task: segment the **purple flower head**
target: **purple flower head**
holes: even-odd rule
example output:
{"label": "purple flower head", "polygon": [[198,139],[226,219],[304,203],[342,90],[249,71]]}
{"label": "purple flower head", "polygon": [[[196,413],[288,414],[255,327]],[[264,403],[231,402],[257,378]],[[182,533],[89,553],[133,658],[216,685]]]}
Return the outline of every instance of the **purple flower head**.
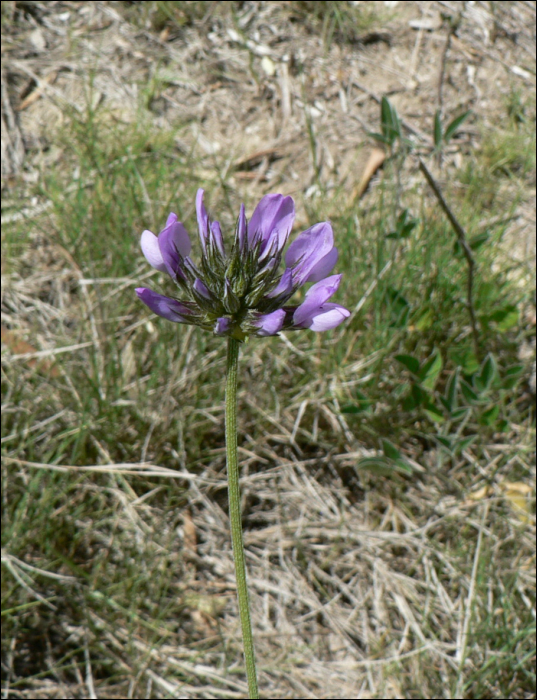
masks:
{"label": "purple flower head", "polygon": [[[350,312],[338,304],[328,301],[337,290],[342,275],[330,275],[337,261],[338,253],[334,245],[333,231],[329,222],[318,223],[299,234],[283,254],[294,221],[295,211],[293,198],[279,194],[269,194],[262,198],[248,222],[243,204],[240,209],[234,239],[226,250],[220,224],[210,219],[203,201],[204,191],[199,189],[196,198],[196,209],[202,253],[199,267],[190,258],[191,244],[187,231],[175,214],[170,214],[165,227],[157,236],[147,230],[142,233],[141,248],[147,260],[153,267],[170,275],[180,289],[180,299],[165,296],[144,288],[135,289],[138,296],[154,313],[174,322],[197,325],[218,335],[244,340],[248,335],[267,336],[277,335],[281,330],[309,329],[317,332],[333,329],[349,317]],[[309,282],[315,283],[307,290],[302,303],[293,306],[287,303],[298,289]],[[286,268],[281,272],[282,259]]]}

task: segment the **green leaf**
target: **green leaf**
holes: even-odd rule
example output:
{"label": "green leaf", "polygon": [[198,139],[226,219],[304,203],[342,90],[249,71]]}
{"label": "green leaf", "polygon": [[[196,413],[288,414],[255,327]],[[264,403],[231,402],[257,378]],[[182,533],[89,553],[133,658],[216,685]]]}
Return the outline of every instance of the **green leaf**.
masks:
{"label": "green leaf", "polygon": [[498,330],[503,332],[509,330],[517,324],[519,319],[519,311],[515,305],[508,305],[500,309],[489,316],[490,319],[496,322]]}
{"label": "green leaf", "polygon": [[396,229],[402,237],[407,236],[410,231],[416,226],[419,221],[420,220],[410,216],[407,208],[405,208],[398,217],[396,224]]}
{"label": "green leaf", "polygon": [[487,306],[494,302],[498,289],[498,284],[488,281],[483,281],[476,290],[477,296],[475,301],[486,306]]}
{"label": "green leaf", "polygon": [[402,137],[400,121],[396,110],[394,106],[390,104],[392,115],[392,127],[394,132],[398,137]]}
{"label": "green leaf", "polygon": [[409,370],[414,374],[417,375],[420,368],[420,364],[418,360],[414,357],[409,355],[403,354],[399,354],[395,356],[396,360],[402,364]]}
{"label": "green leaf", "polygon": [[[490,239],[490,235],[486,233],[476,235],[468,240],[468,245],[471,250],[477,250],[481,247]],[[453,243],[453,250],[455,255],[459,256],[463,256],[463,249],[458,239]]]}
{"label": "green leaf", "polygon": [[404,458],[401,458],[394,461],[398,470],[404,472],[402,473],[410,474],[414,474],[415,470]]}
{"label": "green leaf", "polygon": [[371,406],[372,402],[366,395],[359,391],[355,391],[356,399],[356,403],[352,403],[344,405],[341,409],[341,413],[350,414],[358,414],[368,410]]}
{"label": "green leaf", "polygon": [[443,364],[442,358],[440,353],[436,348],[430,357],[419,371],[418,375],[421,381],[421,385],[425,388],[431,391],[434,389],[438,376],[442,370]]}
{"label": "green leaf", "polygon": [[369,457],[365,458],[362,458],[357,461],[356,466],[359,469],[363,469],[371,472],[371,473],[383,476],[392,476],[395,471],[393,466],[390,461],[382,457]]}
{"label": "green leaf", "polygon": [[386,295],[389,301],[393,306],[404,307],[408,307],[409,303],[404,296],[399,290],[392,286],[388,286],[386,290]]}
{"label": "green leaf", "polygon": [[385,137],[389,136],[392,125],[392,121],[391,106],[389,101],[386,97],[382,97],[381,102],[381,126],[382,132]]}
{"label": "green leaf", "polygon": [[407,221],[409,212],[408,213],[408,208],[405,208],[399,215],[397,219],[397,228],[404,226]]}
{"label": "green leaf", "polygon": [[364,410],[368,409],[373,404],[372,400],[368,398],[369,397],[362,392],[356,389],[355,394],[359,406]]}
{"label": "green leaf", "polygon": [[457,397],[459,381],[460,371],[460,367],[457,367],[453,373],[450,376],[447,382],[445,390],[444,398],[446,403],[444,404],[451,415],[453,410],[457,408]]}
{"label": "green leaf", "polygon": [[407,138],[400,137],[400,143],[405,146],[407,147],[410,152],[413,151],[416,145],[413,141]]}
{"label": "green leaf", "polygon": [[418,404],[417,404],[412,395],[408,395],[410,396],[405,397],[403,401],[402,402],[402,407],[404,411],[409,412],[416,408]]}
{"label": "green leaf", "polygon": [[471,114],[471,110],[468,111],[460,115],[451,121],[446,128],[444,132],[444,140],[447,144],[451,138],[462,124],[467,118]]}
{"label": "green leaf", "polygon": [[382,448],[385,456],[388,458],[396,460],[396,459],[400,459],[401,456],[399,451],[394,444],[388,440],[383,438],[381,441],[382,443]]}
{"label": "green leaf", "polygon": [[452,421],[457,421],[466,417],[468,413],[471,409],[470,409],[466,407],[462,407],[452,411],[450,416]]}
{"label": "green leaf", "polygon": [[385,144],[390,145],[393,141],[393,139],[390,139],[382,134],[375,132],[368,132],[368,135],[378,141]]}
{"label": "green leaf", "polygon": [[469,376],[479,369],[479,363],[473,351],[469,349],[452,347],[449,351],[449,356],[454,366],[460,366],[463,373]]}
{"label": "green leaf", "polygon": [[412,383],[411,391],[410,395],[406,396],[402,404],[403,409],[406,411],[410,411],[416,408],[422,404],[424,398],[424,394],[418,384]]}
{"label": "green leaf", "polygon": [[497,418],[499,414],[500,408],[498,405],[495,405],[490,408],[484,411],[479,418],[479,424],[486,426],[491,426],[495,423]]}
{"label": "green leaf", "polygon": [[440,148],[442,141],[442,134],[441,113],[438,109],[435,114],[434,121],[434,143],[436,148]]}
{"label": "green leaf", "polygon": [[450,410],[448,401],[442,396],[438,396],[439,400],[443,407],[445,408],[446,412],[451,413]]}
{"label": "green leaf", "polygon": [[456,441],[454,448],[454,453],[459,454],[468,447],[475,441],[477,436],[473,435]]}
{"label": "green leaf", "polygon": [[408,238],[413,229],[418,225],[419,221],[419,219],[412,219],[412,220],[405,224],[405,225],[402,229],[400,235],[401,238]]}
{"label": "green leaf", "polygon": [[514,377],[518,379],[522,374],[524,370],[524,366],[522,365],[515,365],[506,369],[504,373],[504,378],[509,378]]}
{"label": "green leaf", "polygon": [[466,382],[464,381],[460,384],[462,393],[466,400],[470,403],[479,402],[479,397],[472,387]]}
{"label": "green leaf", "polygon": [[472,250],[477,250],[490,240],[490,234],[485,232],[486,233],[479,234],[469,239],[469,245]]}
{"label": "green leaf", "polygon": [[404,398],[403,405],[403,410],[407,411],[411,411],[421,405],[426,397],[424,393],[419,386],[419,385],[413,382],[412,384],[412,388],[409,395]]}
{"label": "green leaf", "polygon": [[403,308],[397,313],[392,313],[392,319],[389,325],[393,328],[403,328],[407,326],[408,321],[410,313],[410,306]]}
{"label": "green leaf", "polygon": [[490,389],[491,385],[498,374],[497,369],[496,362],[493,355],[489,353],[482,364],[479,376],[477,377],[478,387],[483,391]]}
{"label": "green leaf", "polygon": [[419,331],[426,330],[432,326],[434,319],[434,315],[431,309],[427,309],[422,312],[414,322],[414,328]]}
{"label": "green leaf", "polygon": [[395,239],[407,238],[420,220],[409,217],[408,209],[404,209],[397,219],[395,230],[385,235],[386,238]]}
{"label": "green leaf", "polygon": [[472,374],[478,370],[479,366],[478,357],[477,359],[476,355],[471,351],[466,355],[463,367],[464,374]]}
{"label": "green leaf", "polygon": [[432,403],[429,403],[424,406],[424,411],[427,416],[431,421],[439,423],[443,423],[445,420],[444,414]]}
{"label": "green leaf", "polygon": [[397,112],[386,97],[383,97],[381,101],[381,125],[382,133],[385,138],[389,139],[389,143],[392,145],[396,138],[401,136],[400,122],[398,117]]}
{"label": "green leaf", "polygon": [[357,414],[363,411],[360,407],[353,404],[348,404],[340,408],[342,414]]}
{"label": "green leaf", "polygon": [[388,286],[385,295],[386,302],[389,306],[390,315],[391,317],[390,326],[398,328],[404,327],[407,323],[411,308],[410,304],[399,290],[392,286]]}
{"label": "green leaf", "polygon": [[451,453],[452,451],[452,443],[450,439],[443,436],[437,435],[436,434],[435,438],[447,451]]}
{"label": "green leaf", "polygon": [[416,405],[421,405],[426,397],[426,396],[418,384],[414,383],[413,382],[412,389],[412,395],[416,403]]}
{"label": "green leaf", "polygon": [[516,365],[505,370],[502,382],[502,387],[505,389],[511,389],[515,387],[518,383],[523,373],[524,369],[523,365]]}

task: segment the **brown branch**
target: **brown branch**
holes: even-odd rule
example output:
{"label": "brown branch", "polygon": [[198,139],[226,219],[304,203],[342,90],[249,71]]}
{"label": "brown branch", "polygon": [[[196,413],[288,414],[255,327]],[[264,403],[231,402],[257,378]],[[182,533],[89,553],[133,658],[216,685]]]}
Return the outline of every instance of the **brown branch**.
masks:
{"label": "brown branch", "polygon": [[462,249],[468,264],[467,287],[467,302],[470,318],[472,330],[475,354],[478,359],[480,355],[479,348],[479,335],[477,321],[473,301],[473,279],[476,265],[471,248],[468,243],[465,231],[456,218],[443,196],[441,190],[423,161],[419,158],[419,167],[435,195],[440,205],[450,222],[457,236],[458,241]]}

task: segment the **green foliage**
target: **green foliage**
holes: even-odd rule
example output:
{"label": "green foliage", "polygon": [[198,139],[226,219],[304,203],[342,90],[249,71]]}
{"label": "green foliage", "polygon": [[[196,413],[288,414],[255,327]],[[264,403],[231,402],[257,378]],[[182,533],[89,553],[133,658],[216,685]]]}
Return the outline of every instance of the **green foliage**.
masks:
{"label": "green foliage", "polygon": [[522,375],[522,366],[499,368],[495,356],[490,352],[478,367],[472,372],[465,371],[464,365],[456,365],[445,377],[443,391],[436,388],[443,366],[442,356],[436,349],[431,356],[422,363],[416,357],[409,355],[396,355],[395,359],[411,373],[411,379],[403,396],[401,405],[406,412],[421,411],[437,428],[436,440],[452,454],[458,454],[475,440],[475,435],[460,434],[459,426],[464,425],[467,431],[478,431],[480,426],[501,432],[507,429],[508,423],[505,418],[505,409],[509,400],[510,393]]}
{"label": "green foliage", "polygon": [[375,25],[382,26],[378,8],[368,3],[351,3],[339,0],[293,0],[286,4],[290,20],[304,23],[311,32],[320,33],[324,40],[325,45],[329,46],[330,42],[335,39],[339,41],[352,43],[360,41],[360,35]]}
{"label": "green foliage", "polygon": [[149,24],[152,30],[160,32],[166,29],[173,31],[179,31],[183,28],[204,20],[212,14],[230,11],[241,3],[233,1],[223,3],[213,0],[206,1],[162,0],[148,0],[136,3],[124,2],[119,3],[122,7],[124,14],[130,21],[143,27]]}
{"label": "green foliage", "polygon": [[362,458],[357,461],[356,466],[357,470],[364,470],[379,476],[393,477],[403,474],[408,476],[415,474],[415,467],[402,455],[400,451],[391,441],[386,438],[381,438],[381,447],[383,455]]}
{"label": "green foliage", "polygon": [[381,100],[380,122],[381,128],[381,133],[374,132],[370,132],[370,136],[383,143],[393,148],[397,140],[402,138],[401,124],[396,109],[384,95]]}
{"label": "green foliage", "polygon": [[435,148],[439,150],[450,141],[464,121],[472,114],[471,109],[454,118],[443,131],[441,120],[441,113],[437,111],[434,118],[433,137]]}
{"label": "green foliage", "polygon": [[395,230],[387,234],[385,238],[398,240],[408,238],[419,222],[419,220],[410,216],[408,209],[404,209],[397,218],[396,223]]}

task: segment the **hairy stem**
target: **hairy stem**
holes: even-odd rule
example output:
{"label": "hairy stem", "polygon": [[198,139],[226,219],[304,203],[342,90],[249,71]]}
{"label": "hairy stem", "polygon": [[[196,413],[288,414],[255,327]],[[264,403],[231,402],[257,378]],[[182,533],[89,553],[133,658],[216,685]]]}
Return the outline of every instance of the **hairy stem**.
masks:
{"label": "hairy stem", "polygon": [[259,698],[250,614],[243,541],[240,501],[239,474],[237,451],[237,372],[240,342],[229,336],[228,341],[225,425],[229,505],[229,512],[237,587],[239,609],[243,638],[243,644],[249,691],[249,697],[255,699]]}

